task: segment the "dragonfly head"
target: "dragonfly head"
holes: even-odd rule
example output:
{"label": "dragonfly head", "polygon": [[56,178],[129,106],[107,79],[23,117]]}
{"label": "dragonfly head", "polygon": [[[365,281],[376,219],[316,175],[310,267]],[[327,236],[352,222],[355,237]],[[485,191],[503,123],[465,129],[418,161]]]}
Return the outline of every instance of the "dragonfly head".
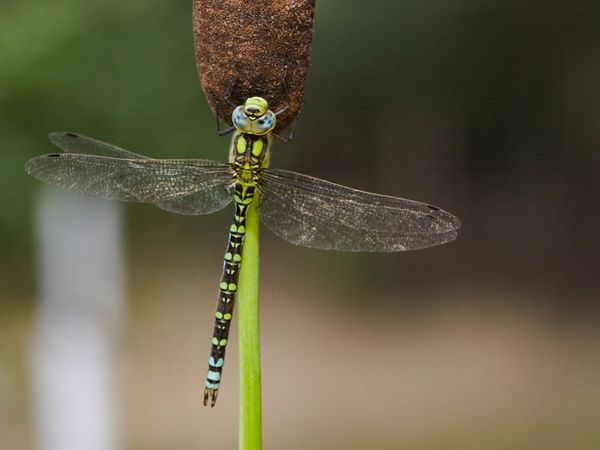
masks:
{"label": "dragonfly head", "polygon": [[275,128],[276,122],[276,116],[269,108],[268,102],[263,97],[250,97],[245,101],[243,105],[239,106],[233,111],[232,118],[232,122],[235,128],[240,132],[258,135],[263,135],[269,133]]}

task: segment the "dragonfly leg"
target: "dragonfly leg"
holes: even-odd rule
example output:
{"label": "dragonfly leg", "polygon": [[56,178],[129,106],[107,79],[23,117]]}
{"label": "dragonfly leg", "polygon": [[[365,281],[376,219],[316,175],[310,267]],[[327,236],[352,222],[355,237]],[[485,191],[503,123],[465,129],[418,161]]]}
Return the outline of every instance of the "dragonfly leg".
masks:
{"label": "dragonfly leg", "polygon": [[[292,141],[293,137],[297,124],[300,115],[305,101],[302,101],[299,106],[298,110],[292,122],[288,136],[284,136],[276,133],[273,133],[275,137],[281,140],[286,143]],[[283,81],[282,79],[282,84],[287,101],[287,105],[283,108],[274,113],[277,116],[284,113],[289,110],[290,106],[289,99],[289,92],[287,82],[287,70],[288,68],[287,65],[285,67]]]}
{"label": "dragonfly leg", "polygon": [[293,138],[294,133],[296,128],[299,117],[301,113],[304,102],[302,102],[299,108],[297,113],[292,122],[288,136],[278,135],[280,134],[274,133],[273,134],[274,136],[279,139],[286,143],[291,141]]}
{"label": "dragonfly leg", "polygon": [[219,129],[217,130],[217,134],[220,136],[224,136],[229,134],[233,132],[235,129],[236,128],[232,126],[225,129]]}
{"label": "dragonfly leg", "polygon": [[215,105],[216,128],[216,132],[218,136],[224,136],[228,134],[229,134],[235,130],[235,127],[231,126],[224,129],[221,129],[221,123],[219,117],[219,113],[218,102],[213,102]]}
{"label": "dragonfly leg", "polygon": [[226,91],[225,90],[224,99],[232,108],[236,108],[238,105],[231,99],[231,95],[233,91],[233,88],[235,84],[239,79],[240,75],[239,69],[236,64],[235,68],[234,66],[236,73],[235,77],[231,80]]}
{"label": "dragonfly leg", "polygon": [[285,65],[284,70],[284,72],[282,80],[282,85],[284,92],[284,96],[286,100],[287,105],[283,108],[275,112],[275,116],[277,116],[284,113],[288,110],[290,106],[289,99],[290,98],[289,93],[287,82],[287,73],[288,67],[289,66]]}

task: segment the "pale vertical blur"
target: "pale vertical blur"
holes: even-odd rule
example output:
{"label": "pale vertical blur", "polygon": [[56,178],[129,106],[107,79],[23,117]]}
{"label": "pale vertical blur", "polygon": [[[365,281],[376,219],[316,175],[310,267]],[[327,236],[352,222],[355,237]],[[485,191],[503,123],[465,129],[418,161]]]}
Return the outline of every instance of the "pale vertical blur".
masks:
{"label": "pale vertical blur", "polygon": [[39,305],[35,312],[35,326],[32,331],[31,366],[31,396],[34,448],[40,450],[120,450],[120,417],[115,363],[121,343],[120,335],[124,305],[124,269],[122,257],[122,222],[121,205],[44,188],[39,199],[36,218],[40,296]]}

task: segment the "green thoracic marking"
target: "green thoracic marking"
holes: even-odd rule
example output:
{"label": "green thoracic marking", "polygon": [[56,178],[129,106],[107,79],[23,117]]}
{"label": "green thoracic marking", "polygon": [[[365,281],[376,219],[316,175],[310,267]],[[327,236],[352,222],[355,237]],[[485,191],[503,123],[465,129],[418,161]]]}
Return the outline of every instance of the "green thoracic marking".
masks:
{"label": "green thoracic marking", "polygon": [[209,364],[210,377],[206,379],[204,403],[215,404],[220,383],[226,345],[238,287],[240,270],[243,266],[243,249],[246,230],[246,215],[250,205],[260,205],[260,220],[278,236],[294,244],[326,250],[367,251],[392,252],[425,248],[445,243],[456,238],[460,222],[455,216],[430,204],[364,192],[294,172],[269,168],[270,145],[277,114],[286,111],[285,107],[276,113],[270,110],[267,101],[260,97],[250,97],[231,114],[235,130],[230,147],[228,163],[207,160],[153,159],[75,133],[51,133],[50,141],[65,151],[32,158],[26,165],[27,173],[45,182],[67,190],[106,199],[149,203],[171,212],[189,215],[207,214],[222,209],[233,201],[235,209],[223,262],[223,272],[219,283],[218,300]]}
{"label": "green thoracic marking", "polygon": [[237,153],[240,154],[244,154],[246,151],[247,140],[246,139],[243,135],[240,135],[237,140]]}
{"label": "green thoracic marking", "polygon": [[264,147],[263,142],[262,140],[258,140],[256,141],[255,141],[253,146],[252,148],[252,152],[253,156],[259,157],[263,152]]}

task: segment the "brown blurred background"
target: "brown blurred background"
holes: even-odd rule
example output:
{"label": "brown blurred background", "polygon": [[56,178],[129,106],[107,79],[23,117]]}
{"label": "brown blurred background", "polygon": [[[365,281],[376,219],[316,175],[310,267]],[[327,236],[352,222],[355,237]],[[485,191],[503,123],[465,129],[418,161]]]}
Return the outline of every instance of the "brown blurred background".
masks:
{"label": "brown blurred background", "polygon": [[[600,3],[592,1],[384,1],[331,0],[317,2],[312,61],[304,106],[293,143],[275,146],[272,164],[359,188],[437,204],[461,217],[463,225],[457,242],[424,251],[399,254],[341,254],[296,248],[263,230],[261,280],[265,449],[409,449],[413,450],[600,449],[600,279],[600,176]],[[81,2],[20,0],[2,2],[0,15],[0,448],[19,450],[36,446],[29,354],[38,311],[39,285],[34,210],[40,184],[23,173],[23,162],[35,155],[53,150],[45,137],[51,130],[74,130],[155,157],[226,158],[227,138],[218,138],[197,78],[193,53],[190,2],[91,0]],[[234,448],[237,437],[237,353],[234,333],[217,406],[212,410],[201,407],[213,312],[230,209],[207,217],[178,217],[142,204],[125,207],[126,316],[116,345],[123,444],[126,449]]]}

